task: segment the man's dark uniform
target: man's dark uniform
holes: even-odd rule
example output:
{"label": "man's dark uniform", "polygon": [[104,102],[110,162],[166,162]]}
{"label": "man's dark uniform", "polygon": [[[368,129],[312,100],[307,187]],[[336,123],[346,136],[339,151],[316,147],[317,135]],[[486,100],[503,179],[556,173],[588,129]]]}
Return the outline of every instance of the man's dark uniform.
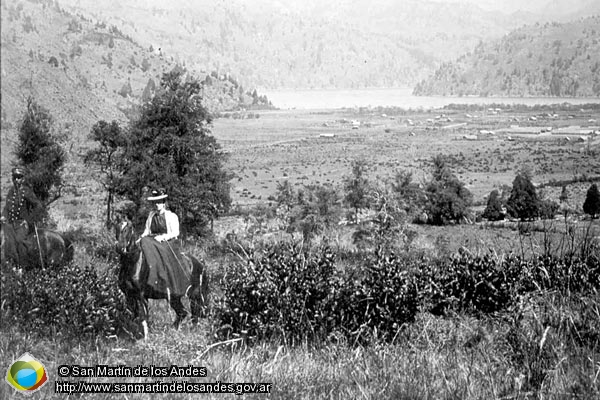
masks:
{"label": "man's dark uniform", "polygon": [[29,234],[34,232],[35,226],[34,227],[35,219],[39,214],[43,207],[31,188],[23,184],[24,171],[19,168],[14,168],[12,172],[14,186],[10,188],[7,195],[6,202],[2,215],[14,230],[17,243],[17,250],[20,256],[26,254],[27,249],[31,247]]}

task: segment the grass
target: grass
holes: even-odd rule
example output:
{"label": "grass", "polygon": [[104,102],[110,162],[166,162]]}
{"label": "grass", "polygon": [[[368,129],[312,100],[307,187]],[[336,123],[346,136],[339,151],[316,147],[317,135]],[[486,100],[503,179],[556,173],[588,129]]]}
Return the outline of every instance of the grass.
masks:
{"label": "grass", "polygon": [[[351,344],[340,336],[332,335],[319,341],[290,346],[276,339],[261,341],[250,346],[242,340],[217,341],[211,316],[196,326],[186,323],[177,331],[170,326],[175,316],[166,301],[150,300],[150,333],[148,341],[135,341],[125,335],[118,337],[67,338],[68,326],[36,336],[14,325],[2,324],[0,331],[0,369],[4,372],[13,361],[26,351],[39,359],[47,369],[50,382],[31,397],[35,399],[63,399],[68,395],[55,393],[55,380],[142,383],[159,381],[172,382],[172,378],[57,378],[58,367],[64,364],[90,366],[99,364],[137,366],[193,365],[207,369],[206,378],[175,378],[196,383],[235,382],[273,383],[269,398],[284,399],[590,399],[600,396],[600,296],[597,291],[583,296],[547,291],[527,294],[512,309],[486,316],[451,313],[443,317],[421,312],[414,323],[400,327],[392,343],[375,340],[369,345]],[[82,264],[96,263],[100,270],[108,268],[114,263],[92,252],[97,248],[111,245],[104,235],[91,235],[99,238],[93,247],[78,243],[76,261]],[[84,398],[105,399],[153,399],[158,395],[144,394],[88,394]],[[216,257],[219,252],[205,252],[214,275],[218,275],[228,259]],[[453,247],[461,231],[468,232],[463,225],[445,229]],[[21,398],[7,384],[0,384],[0,399]],[[442,232],[433,227],[424,227],[419,236],[433,236]],[[196,399],[198,394],[171,394],[162,396],[177,399]],[[212,393],[200,396],[207,399],[231,398],[239,396]],[[251,398],[265,398],[265,394],[245,394]],[[197,253],[199,249],[190,247],[190,251]]]}
{"label": "grass", "polygon": [[[212,344],[204,323],[200,328],[186,325],[176,332],[170,327],[169,314],[164,303],[152,304],[154,320],[148,342],[134,342],[117,338],[82,341],[63,341],[56,337],[37,338],[10,327],[3,326],[0,347],[3,371],[11,361],[27,351],[42,361],[50,375],[50,383],[32,398],[59,399],[67,396],[54,393],[54,382],[59,364],[91,366],[96,364],[146,366],[193,365],[207,367],[207,378],[181,378],[193,382],[266,382],[274,384],[270,398],[287,399],[346,399],[350,398],[379,399],[545,399],[592,398],[600,395],[600,345],[597,335],[594,343],[578,342],[584,327],[591,328],[598,334],[600,319],[598,312],[598,295],[586,298],[562,297],[550,292],[525,298],[514,311],[487,318],[476,318],[464,315],[438,317],[422,313],[412,325],[401,328],[393,343],[380,343],[364,347],[338,341],[334,336],[322,342],[289,347],[277,342],[262,342],[250,347],[239,341]],[[159,380],[155,378],[87,378],[92,382],[145,382]],[[0,398],[17,398],[6,385],[0,385]],[[156,397],[148,394],[126,395],[120,398],[152,399]],[[168,395],[176,400],[198,398],[193,394]],[[110,394],[85,395],[85,397],[101,399],[116,398]],[[201,398],[228,398],[234,395],[211,394]],[[249,398],[261,398],[265,395],[255,394]]]}
{"label": "grass", "polygon": [[[26,351],[43,361],[51,382],[31,398],[51,399],[67,398],[53,391],[59,364],[95,365],[191,365],[207,367],[208,377],[184,379],[200,382],[273,382],[271,398],[292,399],[386,399],[543,399],[594,398],[600,396],[600,318],[598,293],[590,293],[585,296],[542,292],[522,298],[519,307],[487,317],[458,314],[441,317],[422,312],[411,325],[402,327],[391,344],[376,340],[369,347],[347,342],[335,336],[291,347],[273,338],[250,346],[242,341],[216,342],[212,320],[205,320],[197,327],[186,324],[176,332],[171,326],[174,316],[165,301],[151,301],[150,341],[134,341],[127,337],[66,339],[60,332],[69,332],[66,326],[39,336],[4,322],[0,328],[0,367],[4,372],[12,361]],[[237,204],[265,203],[279,179],[290,179],[296,184],[337,182],[350,171],[350,162],[360,156],[375,161],[370,164],[371,179],[388,175],[397,167],[423,172],[431,156],[439,152],[455,156],[458,173],[469,182],[480,205],[491,188],[512,182],[517,166],[534,163],[543,174],[541,181],[569,179],[598,168],[597,161],[579,152],[583,147],[574,143],[565,147],[547,139],[531,142],[488,140],[469,142],[455,139],[463,133],[404,126],[401,119],[383,121],[377,116],[356,116],[350,111],[313,114],[272,112],[253,120],[216,119],[213,132],[230,156],[228,166],[238,175],[232,195]],[[499,254],[525,249],[527,254],[544,252],[545,235],[536,228],[526,237],[508,221],[498,226],[494,224],[461,225],[441,227],[410,226],[418,232],[413,248],[434,254],[452,253],[462,246],[474,252],[495,251]],[[76,196],[68,194],[51,209],[58,230],[77,232],[75,263],[95,266],[99,271],[111,268],[112,233],[101,227],[103,212],[102,195],[85,175],[89,187]],[[212,285],[214,296],[219,294],[218,282],[229,260],[217,242],[229,231],[244,231],[248,226],[237,215],[215,222],[216,248],[208,248],[208,244],[189,244],[189,253],[204,256],[215,280]],[[350,227],[327,231],[322,238],[346,251],[353,250]],[[572,207],[579,208],[589,184],[578,182],[569,185]],[[368,120],[372,126],[353,131],[338,121],[342,118]],[[0,399],[20,397],[7,384],[0,384]],[[546,187],[546,196],[557,201],[561,188]],[[142,394],[116,397],[126,399],[151,399],[157,396]],[[427,112],[409,116],[417,122],[432,117]],[[563,221],[554,221],[557,238],[562,235]],[[116,395],[98,394],[84,397],[112,400]],[[126,382],[148,382],[156,378],[126,378]],[[193,394],[168,395],[176,399],[199,398]],[[546,153],[547,157],[529,159],[532,142],[537,156]],[[213,394],[202,398],[225,398],[238,396]],[[335,138],[318,138],[320,133],[335,133]],[[94,377],[91,382],[118,380]],[[552,248],[557,249],[561,242],[553,241]],[[262,398],[266,395],[258,394],[249,397]]]}

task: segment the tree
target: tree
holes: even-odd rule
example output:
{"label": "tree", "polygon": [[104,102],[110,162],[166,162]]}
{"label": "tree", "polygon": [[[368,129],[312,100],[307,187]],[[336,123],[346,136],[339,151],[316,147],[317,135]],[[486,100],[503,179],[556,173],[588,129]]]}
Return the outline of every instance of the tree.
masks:
{"label": "tree", "polygon": [[539,206],[539,202],[535,188],[531,181],[529,173],[524,172],[519,172],[513,181],[511,193],[509,198],[507,201],[507,209],[510,215],[514,217],[519,218],[523,221],[527,219],[532,219],[538,216]]}
{"label": "tree", "polygon": [[123,129],[119,126],[118,122],[113,120],[110,124],[103,120],[97,123],[93,126],[90,134],[90,138],[99,143],[99,147],[89,150],[86,154],[84,161],[86,165],[94,165],[98,167],[102,176],[99,180],[102,185],[107,192],[106,208],[106,225],[109,226],[112,220],[112,207],[119,185],[120,173],[119,175],[118,164],[126,141],[126,137]]}
{"label": "tree", "polygon": [[583,206],[583,211],[588,214],[593,218],[591,219],[597,218],[600,213],[600,193],[597,184],[593,183],[590,187],[587,192],[585,200]]}
{"label": "tree", "polygon": [[562,211],[565,218],[567,218],[567,216],[569,212],[569,198],[568,200],[569,194],[566,186],[562,186],[562,188],[561,193],[559,198],[560,204],[560,208]]}
{"label": "tree", "polygon": [[462,182],[454,175],[449,167],[445,158],[441,155],[437,155],[432,160],[433,164],[432,169],[432,178],[426,186],[425,193],[427,200],[425,209],[428,215],[428,220],[431,224],[438,225],[444,225],[452,222],[459,223],[463,218],[467,217],[472,200],[472,195]]}
{"label": "tree", "polygon": [[354,210],[354,219],[356,220],[360,209],[368,207],[369,201],[367,194],[368,194],[369,184],[367,177],[367,164],[365,160],[356,160],[352,162],[352,175],[344,179],[344,188],[346,193],[344,199],[345,203]]}
{"label": "tree", "polygon": [[424,194],[422,188],[417,183],[413,182],[413,176],[412,172],[404,171],[397,171],[391,183],[391,192],[394,196],[394,200],[410,217],[415,217],[417,213],[421,211],[421,207],[424,201]]}
{"label": "tree", "polygon": [[202,88],[200,82],[191,75],[184,78],[183,72],[178,70],[163,74],[160,85],[152,99],[142,105],[139,117],[133,121],[127,135],[121,168],[122,178],[119,182],[119,190],[128,199],[134,203],[137,216],[141,221],[142,216],[140,212],[145,204],[143,200],[149,187],[162,187],[168,191],[170,205],[180,218],[182,232],[200,234],[221,212],[229,209],[231,203],[229,182],[231,175],[224,170],[225,156],[216,140],[210,133],[211,116],[202,103]]}
{"label": "tree", "polygon": [[15,154],[17,158],[27,171],[26,182],[44,206],[41,216],[32,216],[33,221],[42,221],[48,218],[48,206],[60,197],[63,184],[62,171],[66,158],[66,153],[59,142],[59,138],[51,132],[52,118],[48,111],[39,105],[30,96],[27,101],[27,109],[20,126]]}
{"label": "tree", "polygon": [[568,202],[568,195],[569,197],[568,191],[566,186],[562,186],[561,195],[560,193],[559,199],[560,203],[564,203]]}
{"label": "tree", "polygon": [[482,215],[482,217],[487,219],[491,221],[496,221],[503,220],[505,216],[504,213],[498,190],[493,190],[490,194],[488,199],[487,206]]}

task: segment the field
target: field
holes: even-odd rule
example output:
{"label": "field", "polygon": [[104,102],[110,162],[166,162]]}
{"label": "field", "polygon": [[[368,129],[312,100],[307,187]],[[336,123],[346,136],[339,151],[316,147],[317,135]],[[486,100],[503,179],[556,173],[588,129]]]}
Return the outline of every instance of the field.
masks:
{"label": "field", "polygon": [[[0,343],[0,369],[4,370],[25,351],[40,359],[48,371],[50,383],[30,398],[68,398],[55,392],[58,367],[63,364],[149,366],[191,365],[207,367],[207,377],[177,379],[198,382],[272,382],[271,398],[292,399],[332,398],[397,399],[543,399],[589,398],[600,394],[600,357],[598,293],[560,293],[553,290],[524,295],[519,303],[504,312],[480,316],[459,312],[441,316],[419,311],[415,321],[399,328],[394,340],[363,344],[333,335],[319,340],[292,344],[281,338],[251,344],[239,339],[221,340],[209,315],[197,328],[188,323],[176,332],[170,325],[174,316],[165,301],[150,301],[151,326],[148,343],[124,335],[71,338],[65,325],[38,335],[11,324],[2,323]],[[232,260],[221,244],[227,232],[248,236],[249,220],[257,206],[271,203],[278,183],[288,180],[296,187],[312,184],[330,184],[341,190],[342,179],[349,174],[353,160],[367,160],[370,180],[383,180],[401,169],[413,172],[418,183],[426,180],[431,158],[437,154],[449,155],[454,171],[473,193],[477,211],[484,208],[489,191],[511,184],[518,169],[530,168],[533,179],[546,198],[557,201],[564,183],[576,218],[567,222],[580,229],[591,225],[596,236],[600,227],[596,221],[584,220],[581,209],[589,182],[600,182],[600,136],[590,133],[599,130],[600,109],[558,107],[554,110],[524,110],[516,108],[410,111],[387,109],[267,111],[252,119],[218,118],[211,130],[228,156],[227,166],[234,175],[232,182],[233,211],[215,222],[215,239],[186,244],[189,252],[205,259],[213,276],[213,301],[218,301],[225,269]],[[439,227],[410,224],[417,233],[412,248],[442,257],[464,248],[475,253],[494,251],[500,257],[512,251],[531,255],[544,253],[544,232],[564,238],[565,220],[535,222],[540,229],[527,236],[518,233],[517,222],[468,224]],[[59,230],[80,232],[86,237],[76,244],[75,264],[92,266],[98,271],[115,273],[116,259],[104,256],[99,250],[112,248],[112,233],[102,228],[103,194],[89,172],[73,159],[66,176],[69,189],[51,211]],[[352,225],[327,231],[340,249],[352,250]],[[141,383],[156,381],[160,378],[60,378],[73,381]],[[160,395],[166,398],[234,398],[236,394],[201,394]],[[152,399],[158,395],[95,394],[84,398]],[[283,236],[273,221],[267,221],[268,229],[253,240]],[[21,397],[2,383],[0,399]],[[2,304],[3,319],[12,318]],[[267,394],[245,394],[253,398],[264,398]]]}
{"label": "field", "polygon": [[[230,167],[235,176],[232,193],[235,203],[244,205],[257,203],[275,192],[276,183],[287,179],[295,185],[318,183],[338,184],[344,176],[349,175],[351,162],[358,159],[367,160],[372,179],[381,179],[392,176],[396,170],[407,170],[413,172],[417,179],[424,179],[431,159],[436,154],[448,155],[454,159],[455,172],[474,194],[476,202],[480,202],[495,188],[511,184],[518,169],[527,167],[531,169],[538,184],[572,179],[583,175],[598,176],[600,169],[600,160],[597,155],[600,138],[596,135],[585,135],[586,142],[579,142],[582,132],[598,131],[599,110],[580,110],[559,113],[557,117],[530,121],[529,117],[540,113],[508,110],[492,111],[484,110],[475,112],[448,110],[393,114],[362,110],[334,111],[282,111],[262,112],[259,119],[246,120],[221,118],[215,121],[213,132],[230,157]],[[542,135],[538,133],[547,127],[554,127],[559,133]],[[528,129],[524,132],[513,127],[518,119]],[[352,121],[357,121],[361,124],[353,130]]]}

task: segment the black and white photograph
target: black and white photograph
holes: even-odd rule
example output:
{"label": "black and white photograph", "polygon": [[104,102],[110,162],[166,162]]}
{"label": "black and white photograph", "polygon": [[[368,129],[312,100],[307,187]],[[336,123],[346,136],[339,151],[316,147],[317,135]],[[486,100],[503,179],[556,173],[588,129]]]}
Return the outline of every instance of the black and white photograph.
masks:
{"label": "black and white photograph", "polygon": [[0,251],[0,399],[250,399],[531,400],[600,399],[600,0],[0,0]]}

